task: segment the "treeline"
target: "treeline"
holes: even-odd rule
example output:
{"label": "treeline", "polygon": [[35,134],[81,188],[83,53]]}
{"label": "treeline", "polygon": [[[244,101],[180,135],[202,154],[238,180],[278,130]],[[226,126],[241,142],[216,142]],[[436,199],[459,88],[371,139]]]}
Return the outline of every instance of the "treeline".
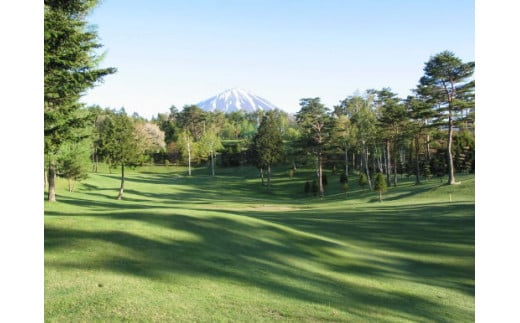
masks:
{"label": "treeline", "polygon": [[343,174],[342,179],[345,185],[349,174],[360,173],[360,182],[366,183],[371,190],[381,190],[382,185],[396,185],[400,174],[413,175],[417,183],[426,178],[447,176],[448,184],[456,184],[455,172],[475,172],[474,121],[474,62],[463,62],[451,52],[446,51],[433,56],[425,63],[424,72],[412,97],[400,98],[389,88],[352,94],[331,108],[324,106],[317,97],[300,99],[300,109],[293,117],[282,111],[236,112],[226,114],[219,112],[206,112],[194,105],[184,106],[180,111],[172,105],[168,113],[159,114],[150,121],[136,115],[128,116],[123,108],[119,110],[96,107],[86,107],[78,101],[86,90],[94,86],[106,76],[116,72],[116,68],[97,68],[100,58],[93,52],[100,46],[94,29],[88,28],[85,18],[97,1],[72,0],[68,2],[45,0],[44,97],[45,183],[48,189],[48,201],[55,201],[55,177],[60,176],[69,179],[69,190],[73,189],[74,181],[81,180],[91,171],[97,171],[97,163],[102,162],[121,170],[121,183],[118,199],[124,195],[125,167],[149,164],[187,164],[189,176],[193,165],[207,164],[209,174],[215,175],[217,165],[224,167],[256,165],[263,180],[266,175],[269,190],[272,165],[285,165],[294,171],[299,167],[313,167],[316,171],[316,184],[311,189],[324,196],[324,170],[328,169]]}
{"label": "treeline", "polygon": [[[226,114],[221,112],[207,112],[194,105],[188,105],[179,110],[173,105],[167,113],[160,113],[149,121],[136,114],[128,116],[124,110],[114,110],[91,107],[80,109],[88,126],[76,134],[76,139],[64,142],[57,154],[57,174],[69,178],[70,182],[83,178],[90,171],[97,171],[97,162],[104,162],[112,168],[120,167],[122,176],[119,198],[123,195],[125,166],[137,166],[146,164],[165,165],[186,165],[190,176],[192,166],[208,165],[208,174],[215,176],[216,166],[225,167],[252,165],[257,167],[263,183],[265,175],[269,191],[272,165],[285,165],[294,172],[301,167],[316,169],[317,194],[324,196],[323,173],[328,170],[340,175],[344,183],[353,172],[360,175],[360,183],[367,185],[370,190],[378,190],[382,176],[385,180],[385,186],[396,186],[399,176],[414,176],[417,185],[424,179],[447,176],[449,183],[455,183],[455,172],[475,172],[474,111],[474,81],[468,80],[469,72],[458,79],[449,74],[448,82],[434,81],[425,67],[425,77],[421,78],[415,95],[402,99],[389,88],[370,90],[348,96],[331,109],[322,104],[319,98],[305,98],[300,100],[300,109],[294,116],[278,110],[268,112],[260,111],[249,113],[241,111]],[[449,51],[433,56],[426,66],[438,58],[453,59],[457,63],[451,70],[459,71],[464,64]]]}

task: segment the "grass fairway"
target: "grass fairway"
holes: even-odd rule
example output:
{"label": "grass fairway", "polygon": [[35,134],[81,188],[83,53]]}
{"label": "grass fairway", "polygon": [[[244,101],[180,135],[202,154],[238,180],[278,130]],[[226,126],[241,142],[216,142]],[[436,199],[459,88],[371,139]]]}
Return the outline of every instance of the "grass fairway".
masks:
{"label": "grass fairway", "polygon": [[377,193],[357,188],[354,177],[350,178],[351,189],[347,196],[341,192],[337,176],[330,175],[324,200],[303,195],[303,186],[310,173],[299,172],[290,179],[283,170],[275,174],[271,195],[259,183],[256,171],[248,168],[219,169],[215,178],[208,176],[205,169],[196,170],[193,177],[187,177],[184,169],[172,167],[138,168],[128,173],[124,199],[117,202],[118,175],[105,172],[93,174],[71,193],[66,192],[66,182],[58,181],[57,203],[45,203],[45,321],[69,322],[74,321],[200,321],[309,321],[470,322],[475,320],[474,251],[474,176],[460,176],[461,185],[447,186],[434,179],[417,186],[404,179],[397,188],[389,188],[382,203],[378,202]]}

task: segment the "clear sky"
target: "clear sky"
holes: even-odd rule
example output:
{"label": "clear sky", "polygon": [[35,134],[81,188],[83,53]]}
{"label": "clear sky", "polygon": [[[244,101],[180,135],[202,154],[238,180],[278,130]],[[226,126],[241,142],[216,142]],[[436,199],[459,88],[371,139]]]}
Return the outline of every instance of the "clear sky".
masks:
{"label": "clear sky", "polygon": [[103,0],[87,19],[96,27],[106,56],[101,65],[119,68],[117,73],[106,77],[104,82],[86,94],[81,101],[111,108],[125,107],[128,113],[138,112],[143,117],[150,118],[160,112],[167,112],[171,104],[181,108],[187,104],[195,104],[227,89],[237,87],[253,92],[288,112],[298,112],[300,98],[319,97],[329,108],[356,91],[362,92],[367,89],[389,87],[403,97],[409,95],[423,73],[424,63],[433,55],[444,50],[451,50],[464,61],[475,61],[474,52],[475,11],[473,0],[366,0],[360,1],[338,0],[216,0],[177,1],[169,0],[141,1],[137,0]]}

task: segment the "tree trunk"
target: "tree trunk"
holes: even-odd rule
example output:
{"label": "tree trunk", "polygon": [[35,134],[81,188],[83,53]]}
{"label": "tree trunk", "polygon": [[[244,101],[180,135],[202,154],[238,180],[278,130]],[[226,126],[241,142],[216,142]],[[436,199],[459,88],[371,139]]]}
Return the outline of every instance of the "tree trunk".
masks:
{"label": "tree trunk", "polygon": [[[372,165],[373,172],[375,172],[377,168],[376,167],[376,149],[374,145],[373,149],[373,153],[371,154]],[[367,159],[368,157],[368,147],[367,149]]]}
{"label": "tree trunk", "polygon": [[352,167],[355,171],[356,167],[356,155],[354,150],[352,153],[352,159],[353,167]]}
{"label": "tree trunk", "polygon": [[368,165],[368,149],[363,141],[362,151],[363,150],[362,156],[363,158],[362,163],[364,164],[365,168],[365,174],[366,174],[369,187],[370,191],[373,191],[372,184],[370,176],[370,173]]}
{"label": "tree trunk", "polygon": [[398,166],[397,154],[397,150],[395,149],[394,148],[394,152],[396,152],[395,156],[394,154],[394,166],[393,164],[394,172],[393,183],[394,187],[397,187],[398,175],[397,164]]}
{"label": "tree trunk", "polygon": [[260,170],[261,179],[262,185],[263,186],[265,185],[264,180],[264,176],[263,167],[261,167]]}
{"label": "tree trunk", "polygon": [[419,185],[420,183],[420,172],[419,153],[420,149],[419,142],[419,135],[416,135],[415,138],[415,153],[416,175],[415,173],[416,179],[416,183],[414,184]]}
{"label": "tree trunk", "polygon": [[[386,161],[385,163],[382,159],[382,157],[377,148],[378,147],[374,147],[374,153],[376,157],[377,155],[377,166],[380,173],[384,173],[384,167],[386,167]],[[384,148],[383,150],[383,155],[384,153]]]}
{"label": "tree trunk", "polygon": [[211,162],[211,168],[212,176],[215,176],[215,168],[214,161],[215,159],[213,151],[210,152]]}
{"label": "tree trunk", "polygon": [[324,197],[324,190],[322,176],[322,163],[321,152],[318,156],[318,162],[319,186],[319,190],[320,198]]}
{"label": "tree trunk", "polygon": [[454,168],[452,149],[452,145],[453,137],[452,139],[453,127],[452,114],[451,107],[449,108],[448,129],[448,173],[449,171],[448,178],[448,184],[451,185],[456,184]]}
{"label": "tree trunk", "polygon": [[191,176],[191,149],[189,139],[188,142],[188,175]]}
{"label": "tree trunk", "polygon": [[382,191],[379,191],[379,202],[382,202]]}
{"label": "tree trunk", "polygon": [[390,186],[391,184],[390,174],[392,173],[391,157],[390,150],[390,141],[388,138],[386,141],[386,160],[387,166],[386,164],[387,174],[387,185]]}
{"label": "tree trunk", "polygon": [[427,134],[426,141],[426,161],[429,163],[431,159],[430,148],[430,136],[431,135]]}
{"label": "tree trunk", "polygon": [[55,180],[56,172],[54,163],[50,162],[49,161],[48,178],[48,201],[51,202],[56,202],[55,189]]}
{"label": "tree trunk", "polygon": [[348,162],[348,146],[345,146],[345,174],[347,177],[349,173]]}
{"label": "tree trunk", "polygon": [[383,154],[383,174],[387,175],[387,177],[389,172],[388,165],[387,155],[386,146],[386,142],[385,145],[382,150]]}
{"label": "tree trunk", "polygon": [[71,192],[73,191],[72,184],[72,178],[68,178],[68,191]]}
{"label": "tree trunk", "polygon": [[271,190],[271,166],[269,163],[267,167],[268,179],[267,178],[268,186],[268,192],[272,191]]}
{"label": "tree trunk", "polygon": [[121,166],[121,184],[117,198],[119,200],[121,200],[123,196],[124,186],[125,179],[124,176],[124,163],[122,163]]}
{"label": "tree trunk", "polygon": [[95,173],[97,173],[98,169],[98,165],[97,160],[98,159],[97,154],[97,149],[94,145],[94,151],[92,155],[92,171]]}

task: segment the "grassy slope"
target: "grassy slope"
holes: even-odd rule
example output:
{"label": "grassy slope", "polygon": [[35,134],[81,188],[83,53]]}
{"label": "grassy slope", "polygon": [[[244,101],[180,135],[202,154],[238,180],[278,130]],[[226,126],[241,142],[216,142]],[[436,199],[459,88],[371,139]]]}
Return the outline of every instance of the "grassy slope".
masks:
{"label": "grassy slope", "polygon": [[100,173],[92,175],[72,193],[66,192],[66,182],[59,182],[58,203],[45,205],[45,321],[261,321],[278,320],[301,321],[459,321],[474,321],[474,176],[460,177],[461,185],[450,187],[433,180],[416,187],[406,180],[396,188],[390,188],[383,203],[378,203],[376,193],[360,190],[351,177],[351,190],[345,199],[336,177],[330,175],[326,199],[303,196],[303,184],[309,174],[300,172],[292,179],[279,172],[274,180],[272,194],[265,193],[252,169],[225,169],[215,179],[206,175],[207,170],[199,170],[189,179],[180,168],[166,167],[129,171],[124,201],[115,201],[119,180],[116,174]]}

